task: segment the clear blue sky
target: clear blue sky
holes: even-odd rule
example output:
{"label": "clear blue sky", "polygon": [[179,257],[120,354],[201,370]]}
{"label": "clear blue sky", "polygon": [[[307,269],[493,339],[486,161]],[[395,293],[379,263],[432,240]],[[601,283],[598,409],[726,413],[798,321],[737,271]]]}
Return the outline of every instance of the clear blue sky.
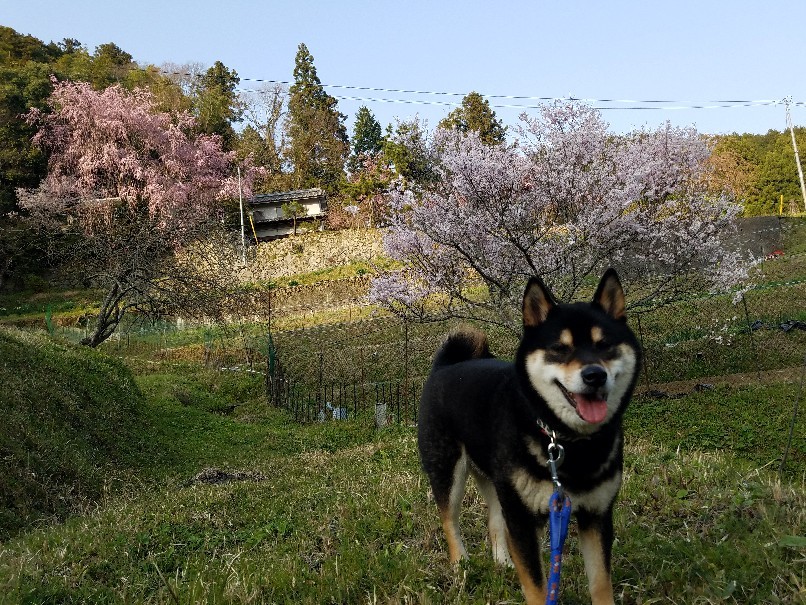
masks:
{"label": "clear blue sky", "polygon": [[[440,103],[459,103],[461,95],[474,90],[486,95],[631,100],[635,103],[593,103],[598,106],[618,107],[601,112],[614,131],[623,132],[644,126],[652,128],[666,121],[709,133],[746,132],[760,133],[785,127],[784,105],[745,107],[742,102],[779,100],[791,95],[796,104],[791,111],[796,125],[806,125],[806,98],[806,0],[546,0],[488,1],[277,0],[273,1],[217,0],[0,0],[0,24],[49,42],[76,37],[92,52],[98,44],[113,42],[131,54],[139,64],[200,63],[209,66],[218,59],[241,76],[243,89],[259,87],[257,80],[291,81],[297,44],[307,44],[323,84],[431,92],[462,93],[458,96],[329,88],[350,123],[359,105],[367,105],[382,125],[419,114],[432,127],[453,108]],[[502,105],[534,105],[531,99],[488,98],[506,125],[516,124],[521,110]],[[696,105],[731,107],[682,109]],[[670,100],[665,105],[638,101]],[[625,109],[638,106],[662,109]]]}

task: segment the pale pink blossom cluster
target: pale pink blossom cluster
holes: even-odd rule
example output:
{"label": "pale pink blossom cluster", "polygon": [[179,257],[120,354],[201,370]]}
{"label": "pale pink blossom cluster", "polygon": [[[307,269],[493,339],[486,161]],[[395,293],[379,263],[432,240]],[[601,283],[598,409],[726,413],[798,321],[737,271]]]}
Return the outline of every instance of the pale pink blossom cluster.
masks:
{"label": "pale pink blossom cluster", "polygon": [[[195,119],[188,113],[170,114],[157,111],[152,95],[144,89],[128,91],[117,85],[96,92],[88,83],[54,82],[54,90],[50,98],[51,112],[31,111],[27,119],[40,127],[34,140],[49,153],[48,175],[37,191],[21,192],[21,205],[30,212],[59,220],[67,216],[79,221],[88,234],[110,221],[122,210],[126,210],[129,218],[145,219],[156,229],[177,235],[214,215],[221,207],[221,200],[238,196],[234,152],[223,152],[219,136],[194,133]],[[247,166],[243,173],[244,195],[249,197],[253,171]]]}
{"label": "pale pink blossom cluster", "polygon": [[[111,335],[130,309],[151,317],[180,312],[187,316],[220,316],[224,298],[231,294],[229,274],[219,265],[231,249],[222,224],[226,198],[238,198],[238,184],[234,154],[223,151],[219,137],[196,133],[195,119],[188,113],[170,114],[158,111],[151,94],[143,90],[128,91],[117,85],[98,92],[87,83],[55,82],[48,112],[32,111],[27,118],[39,127],[36,141],[49,153],[48,175],[36,190],[18,192],[20,203],[33,227],[54,228],[73,237],[48,237],[43,243],[51,245],[66,271],[75,270],[82,282],[106,291],[92,329],[81,342],[95,348]],[[242,168],[243,195],[249,198],[255,171],[247,162]],[[193,252],[183,257],[175,254],[179,249]]]}
{"label": "pale pink blossom cluster", "polygon": [[632,304],[663,304],[693,290],[734,287],[746,278],[750,260],[726,242],[740,208],[726,195],[714,195],[708,191],[707,142],[693,129],[667,126],[618,136],[609,131],[599,112],[579,102],[560,102],[544,106],[537,117],[523,116],[516,142],[493,146],[485,145],[475,135],[437,129],[430,142],[438,179],[420,186],[403,184],[391,194],[392,222],[384,238],[387,253],[404,264],[405,272],[376,277],[370,295],[372,301],[400,313],[438,312],[487,320],[517,329],[522,288],[531,275],[541,275],[561,300],[571,300],[591,286],[608,265],[618,268]]}

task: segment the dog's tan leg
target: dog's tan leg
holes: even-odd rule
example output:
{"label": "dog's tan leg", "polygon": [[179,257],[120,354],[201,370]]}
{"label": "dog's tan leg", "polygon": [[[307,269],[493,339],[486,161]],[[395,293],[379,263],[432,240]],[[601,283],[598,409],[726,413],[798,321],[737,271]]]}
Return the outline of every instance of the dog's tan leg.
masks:
{"label": "dog's tan leg", "polygon": [[593,605],[612,605],[614,600],[611,576],[609,566],[609,557],[606,553],[605,541],[600,526],[593,525],[580,530],[579,535],[580,547],[583,557],[591,596]]}
{"label": "dog's tan leg", "polygon": [[440,511],[440,515],[448,546],[450,560],[453,564],[468,555],[463,544],[457,520],[456,521],[449,511]]}
{"label": "dog's tan leg", "polygon": [[547,597],[546,581],[542,576],[539,565],[539,554],[536,533],[533,538],[535,547],[527,549],[523,541],[523,536],[518,540],[513,540],[508,530],[506,534],[510,555],[519,578],[527,605],[544,605]]}
{"label": "dog's tan leg", "polygon": [[488,507],[488,528],[490,543],[494,559],[499,564],[512,567],[513,563],[510,557],[507,546],[506,529],[506,524],[503,515],[502,509],[494,486],[490,479],[478,472],[473,472],[473,476],[484,499]]}
{"label": "dog's tan leg", "polygon": [[468,472],[467,456],[463,449],[462,454],[457,461],[454,470],[450,492],[446,501],[438,504],[440,518],[448,545],[450,559],[452,563],[457,563],[460,559],[468,557],[462,539],[459,524],[459,518],[462,501],[464,496]]}

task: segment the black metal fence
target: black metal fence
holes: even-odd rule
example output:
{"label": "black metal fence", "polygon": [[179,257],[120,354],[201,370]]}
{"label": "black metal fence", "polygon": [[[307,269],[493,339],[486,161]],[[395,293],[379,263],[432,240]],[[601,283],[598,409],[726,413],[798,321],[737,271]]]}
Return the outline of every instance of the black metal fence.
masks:
{"label": "black metal fence", "polygon": [[[419,392],[429,370],[432,355],[455,322],[446,320],[427,323],[411,323],[395,318],[381,318],[328,325],[271,334],[267,365],[267,393],[273,404],[289,409],[298,420],[305,422],[362,415],[369,417],[377,410],[385,410],[385,418],[407,423],[416,423]],[[640,339],[646,357],[638,385],[652,387],[678,381],[710,381],[717,377],[751,374],[759,379],[776,370],[796,369],[802,365],[806,346],[806,279],[765,284],[736,297],[731,295],[704,296],[653,309],[635,311],[629,315],[630,324]],[[486,329],[493,353],[502,358],[513,358],[518,340],[507,331]]]}
{"label": "black metal fence", "polygon": [[[335,299],[322,296],[323,287],[281,295],[267,290],[265,307],[257,306],[235,322],[187,327],[180,320],[146,323],[135,321],[125,324],[103,347],[111,352],[175,360],[201,360],[210,368],[265,372],[268,399],[274,404],[288,409],[301,422],[378,415],[378,425],[389,419],[406,423],[416,422],[419,391],[428,373],[432,355],[456,321],[446,320],[415,323],[388,316],[371,315],[372,309],[357,302],[354,282]],[[806,220],[768,218],[745,222],[737,245],[753,245],[756,253],[768,256],[755,277],[756,286],[740,295],[705,295],[654,308],[630,309],[629,322],[639,337],[646,357],[639,384],[657,386],[676,381],[709,381],[715,377],[751,374],[762,381],[774,371],[799,370],[806,352]],[[487,332],[492,352],[500,358],[513,358],[518,341],[511,332],[480,325]],[[89,327],[56,325],[46,314],[47,328],[78,340]],[[343,321],[315,326],[311,320],[322,305],[339,314]]]}
{"label": "black metal fence", "polygon": [[365,383],[324,383],[312,386],[285,377],[279,370],[273,375],[267,373],[267,390],[269,398],[273,405],[287,409],[293,416],[296,421],[304,423],[334,421],[362,418],[373,421],[377,428],[393,423],[412,425],[417,424],[418,405],[423,382],[419,381],[408,382],[396,381]]}

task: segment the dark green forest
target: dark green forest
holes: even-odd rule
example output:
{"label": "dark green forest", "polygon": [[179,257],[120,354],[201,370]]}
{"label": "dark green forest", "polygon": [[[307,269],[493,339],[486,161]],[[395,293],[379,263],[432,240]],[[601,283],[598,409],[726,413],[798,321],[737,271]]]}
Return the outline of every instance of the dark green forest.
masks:
{"label": "dark green forest", "polygon": [[[88,81],[97,91],[116,84],[126,89],[145,88],[151,92],[161,112],[190,112],[200,133],[219,135],[224,149],[264,169],[254,188],[259,193],[320,186],[329,194],[329,226],[336,229],[357,223],[378,225],[383,215],[382,195],[393,178],[427,180],[432,172],[420,150],[427,133],[417,120],[381,126],[368,108],[362,107],[355,116],[353,133],[347,133],[346,117],[321,84],[310,49],[300,43],[296,57],[288,57],[289,72],[293,70],[293,84],[287,88],[276,86],[248,94],[240,92],[238,72],[218,61],[208,68],[198,64],[154,66],[140,63],[112,41],[90,49],[74,38],[47,42],[0,25],[0,275],[25,274],[42,264],[41,244],[19,221],[17,188],[35,188],[47,173],[47,153],[32,142],[37,128],[25,118],[33,108],[48,112],[47,102],[55,81]],[[789,132],[770,131],[764,135],[736,134],[711,136],[714,191],[726,190],[742,203],[746,216],[804,211]],[[477,131],[490,145],[504,141],[506,129],[482,96],[472,91],[439,124],[443,127]],[[806,151],[806,128],[795,128],[800,147]]]}

